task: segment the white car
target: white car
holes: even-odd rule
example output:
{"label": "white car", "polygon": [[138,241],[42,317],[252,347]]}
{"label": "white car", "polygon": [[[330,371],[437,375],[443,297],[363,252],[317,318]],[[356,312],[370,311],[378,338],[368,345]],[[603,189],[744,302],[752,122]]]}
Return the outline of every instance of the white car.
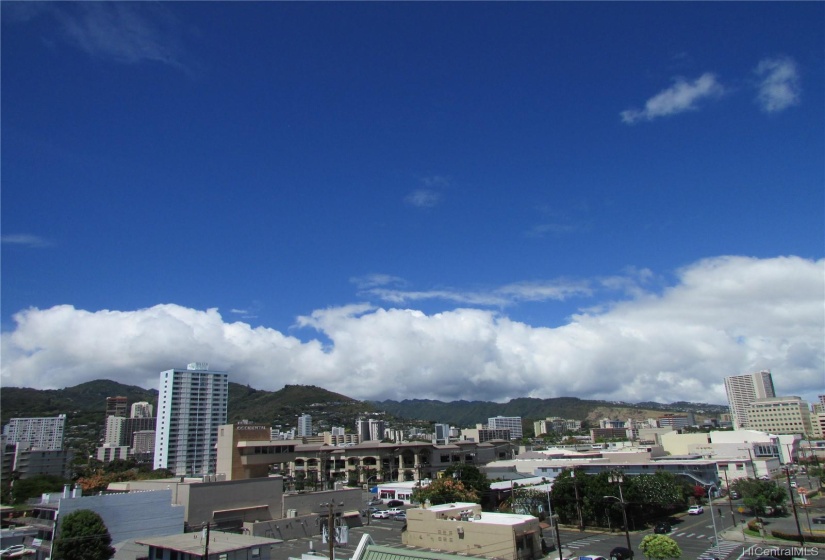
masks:
{"label": "white car", "polygon": [[372,518],[379,519],[387,519],[390,517],[389,513],[385,510],[380,510],[378,511],[377,511],[372,514]]}
{"label": "white car", "polygon": [[18,553],[24,551],[26,547],[22,545],[14,545],[1,550],[0,551],[0,557],[6,558],[7,557],[14,553]]}
{"label": "white car", "polygon": [[704,510],[702,506],[698,505],[694,505],[689,507],[688,513],[691,515],[696,515],[703,514]]}

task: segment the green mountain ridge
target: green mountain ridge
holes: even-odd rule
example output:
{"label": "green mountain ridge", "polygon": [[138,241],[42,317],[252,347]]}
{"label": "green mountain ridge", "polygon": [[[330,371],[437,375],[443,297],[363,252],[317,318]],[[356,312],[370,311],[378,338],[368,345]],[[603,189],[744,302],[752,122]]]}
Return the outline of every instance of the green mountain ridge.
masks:
{"label": "green mountain ridge", "polygon": [[[527,397],[513,399],[505,403],[460,400],[448,402],[424,399],[406,399],[402,401],[360,401],[316,386],[288,385],[277,391],[267,391],[229,382],[228,422],[249,421],[288,428],[296,425],[298,416],[305,413],[312,415],[316,431],[322,431],[334,426],[343,426],[352,431],[356,418],[366,414],[415,421],[447,423],[459,427],[471,427],[495,416],[520,416],[526,423],[552,416],[581,420],[593,419],[595,413],[625,417],[688,411],[703,415],[716,415],[727,411],[727,406],[698,403],[632,403],[586,400],[575,397],[561,397],[546,399]],[[0,391],[1,420],[4,425],[13,417],[53,416],[63,413],[67,414],[70,425],[103,423],[106,396],[126,396],[130,402],[147,401],[157,406],[158,391],[101,379],[58,390],[6,387]]]}

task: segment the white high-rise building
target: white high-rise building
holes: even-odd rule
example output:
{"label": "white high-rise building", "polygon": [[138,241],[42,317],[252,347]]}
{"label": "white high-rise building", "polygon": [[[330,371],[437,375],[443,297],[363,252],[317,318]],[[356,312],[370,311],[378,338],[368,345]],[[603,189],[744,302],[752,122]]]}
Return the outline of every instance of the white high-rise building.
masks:
{"label": "white high-rise building", "polygon": [[154,410],[152,405],[147,402],[143,401],[141,402],[136,402],[131,405],[130,416],[132,418],[152,418]]}
{"label": "white high-rise building", "polygon": [[108,416],[106,419],[104,439],[104,444],[107,444],[117,446],[122,444],[124,440],[126,418],[119,416]]}
{"label": "white high-rise building", "polygon": [[210,371],[206,363],[190,363],[184,371],[175,369],[161,372],[160,377],[154,460],[154,469],[164,468],[171,470],[176,476],[214,474],[217,456],[216,448],[219,426],[227,423],[228,373],[221,371]]}
{"label": "white high-rise building", "polygon": [[771,371],[764,371],[742,375],[732,376],[725,378],[725,387],[729,404],[731,418],[734,429],[748,428],[748,409],[751,403],[759,399],[772,398],[776,396],[772,379]]}
{"label": "white high-rise building", "polygon": [[312,419],[311,415],[307,414],[303,414],[298,418],[297,435],[299,437],[307,437],[312,435]]}
{"label": "white high-rise building", "polygon": [[62,414],[54,417],[20,418],[12,418],[4,428],[3,433],[9,443],[20,443],[25,448],[44,450],[62,450],[66,420],[66,415]]}
{"label": "white high-rise building", "polygon": [[523,435],[522,425],[522,421],[521,417],[508,417],[496,416],[498,417],[488,418],[488,428],[494,430],[509,429],[511,439],[522,439]]}
{"label": "white high-rise building", "polygon": [[373,419],[369,419],[369,439],[371,440],[380,441],[384,439],[385,423],[383,420]]}

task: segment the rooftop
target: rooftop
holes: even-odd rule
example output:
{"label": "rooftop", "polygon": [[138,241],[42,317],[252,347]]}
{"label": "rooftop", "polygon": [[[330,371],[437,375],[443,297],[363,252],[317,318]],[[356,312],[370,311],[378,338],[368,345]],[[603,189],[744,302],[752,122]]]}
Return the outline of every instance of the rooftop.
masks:
{"label": "rooftop", "polygon": [[[211,531],[209,541],[209,549],[210,555],[223,553],[255,547],[269,546],[281,543],[282,540],[215,531]],[[194,532],[162,537],[134,540],[138,544],[173,550],[180,552],[198,555],[203,554],[205,543],[204,532]]]}

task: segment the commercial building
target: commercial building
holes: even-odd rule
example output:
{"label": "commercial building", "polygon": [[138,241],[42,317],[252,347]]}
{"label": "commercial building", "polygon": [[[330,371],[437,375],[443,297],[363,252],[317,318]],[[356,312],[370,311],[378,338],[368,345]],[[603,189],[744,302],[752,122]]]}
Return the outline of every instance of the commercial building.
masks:
{"label": "commercial building", "polygon": [[121,446],[114,444],[104,443],[104,445],[97,448],[96,453],[96,460],[107,463],[117,459],[124,460],[128,459],[130,452],[130,446]]}
{"label": "commercial building", "polygon": [[750,429],[775,434],[799,434],[811,438],[814,434],[810,406],[799,397],[793,396],[758,399],[750,403],[748,410],[748,422]]}
{"label": "commercial building", "polygon": [[521,440],[523,436],[522,421],[521,417],[510,417],[496,416],[498,417],[488,418],[487,428],[492,429],[510,429],[511,439]]}
{"label": "commercial building", "polygon": [[158,409],[154,462],[154,469],[166,468],[176,475],[201,475],[214,473],[217,455],[215,447],[217,443],[219,426],[226,423],[228,392],[228,372],[210,370],[206,363],[190,363],[185,370],[172,369],[160,373]]}
{"label": "commercial building", "polygon": [[483,512],[479,504],[459,502],[411,509],[407,509],[407,530],[402,533],[402,545],[454,553],[505,560],[532,560],[544,557],[541,545],[541,531],[538,518],[528,515]]}
{"label": "commercial building", "polygon": [[570,419],[565,419],[558,417],[548,417],[548,418],[534,422],[534,434],[538,437],[551,433],[562,434],[569,431],[573,432],[581,430],[582,426],[582,421]]}
{"label": "commercial building", "polygon": [[4,428],[3,433],[9,443],[20,443],[29,448],[43,450],[59,450],[63,448],[64,435],[66,422],[66,415],[62,414],[55,417],[21,418],[12,418]]}
{"label": "commercial building", "polygon": [[123,396],[106,397],[106,417],[112,416],[127,417],[129,409],[128,406],[128,397]]}
{"label": "commercial building", "polygon": [[481,424],[477,424],[475,428],[462,429],[460,433],[462,440],[473,441],[480,443],[496,440],[508,440],[512,439],[511,429],[507,428],[494,428],[486,427]]}
{"label": "commercial building", "polygon": [[184,534],[162,537],[137,539],[136,544],[148,547],[148,551],[146,557],[155,560],[171,560],[204,558],[204,554],[223,560],[271,560],[273,546],[282,542],[275,539],[216,531],[212,531],[208,533],[200,533],[194,536],[190,534]]}
{"label": "commercial building", "polygon": [[299,437],[307,437],[313,435],[312,426],[312,419],[311,415],[307,414],[303,414],[298,418],[298,422],[296,434]]}
{"label": "commercial building", "polygon": [[776,396],[771,371],[764,370],[756,373],[726,377],[724,382],[734,429],[749,428],[748,415],[749,405],[757,399],[771,398]]}
{"label": "commercial building", "polygon": [[71,464],[74,457],[74,452],[66,449],[31,449],[26,443],[8,442],[3,435],[2,451],[3,449],[2,466],[0,473],[0,480],[8,480],[14,471],[16,478],[25,479],[40,475],[50,475],[67,479],[71,477]]}
{"label": "commercial building", "polygon": [[153,406],[149,403],[144,401],[139,401],[141,402],[136,402],[131,405],[130,414],[130,418],[154,418],[154,410]]}
{"label": "commercial building", "polygon": [[13,524],[36,527],[38,531],[37,535],[26,539],[25,546],[36,549],[38,558],[53,557],[53,539],[60,531],[60,526],[68,514],[81,509],[92,510],[100,515],[111,536],[113,545],[132,539],[143,537],[172,535],[183,532],[184,508],[173,505],[170,490],[161,490],[149,492],[135,492],[123,494],[107,494],[92,496],[83,496],[81,490],[77,485],[73,489],[67,485],[62,492],[43,494],[39,503],[32,506],[32,513],[30,517],[17,517],[10,520]]}
{"label": "commercial building", "polygon": [[329,487],[337,481],[353,484],[371,484],[375,482],[418,480],[435,477],[438,472],[456,464],[482,465],[494,460],[513,457],[513,445],[508,441],[497,440],[485,443],[458,441],[443,446],[421,441],[394,443],[371,441],[349,446],[339,447],[317,443],[309,444],[299,440],[269,440],[269,426],[245,424],[229,425],[219,427],[217,447],[217,472],[225,474],[228,480],[262,477],[275,473],[283,475],[289,485]]}

